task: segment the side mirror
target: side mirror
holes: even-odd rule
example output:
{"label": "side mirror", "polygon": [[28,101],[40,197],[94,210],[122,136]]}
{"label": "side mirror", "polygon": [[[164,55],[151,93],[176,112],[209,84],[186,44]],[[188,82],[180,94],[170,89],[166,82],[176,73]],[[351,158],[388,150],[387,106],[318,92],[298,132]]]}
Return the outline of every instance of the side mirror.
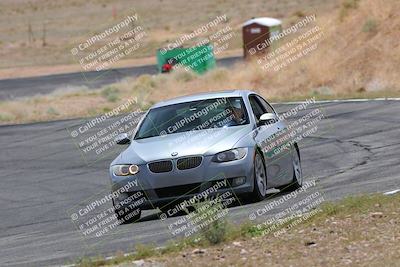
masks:
{"label": "side mirror", "polygon": [[122,133],[118,135],[117,135],[115,139],[115,142],[120,145],[127,144],[129,144],[131,141],[127,133]]}
{"label": "side mirror", "polygon": [[265,114],[261,115],[259,120],[261,125],[267,125],[276,123],[279,120],[275,113],[263,113]]}

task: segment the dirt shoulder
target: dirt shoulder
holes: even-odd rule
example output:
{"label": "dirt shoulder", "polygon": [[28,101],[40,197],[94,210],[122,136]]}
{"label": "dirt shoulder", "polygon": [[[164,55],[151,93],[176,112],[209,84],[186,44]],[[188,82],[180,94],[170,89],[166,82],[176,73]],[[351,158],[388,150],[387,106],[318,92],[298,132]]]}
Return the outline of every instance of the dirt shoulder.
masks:
{"label": "dirt shoulder", "polygon": [[209,248],[201,254],[194,254],[191,249],[178,254],[163,257],[156,260],[170,266],[221,266],[343,266],[400,266],[400,219],[399,196],[396,201],[380,203],[376,200],[376,203],[371,202],[369,208],[353,213],[341,212],[337,215],[316,217],[314,222],[299,227],[277,237],[270,235],[263,237],[251,239],[244,239],[237,242]]}
{"label": "dirt shoulder", "polygon": [[121,267],[132,266],[283,266],[400,266],[400,212],[400,194],[385,196],[380,194],[348,198],[336,203],[323,205],[320,212],[303,223],[281,234],[277,232],[264,235],[249,228],[242,228],[240,237],[232,238],[225,243],[213,246],[201,246],[193,247],[189,246],[178,252],[168,252],[156,251],[143,253],[143,250],[139,251],[142,255],[129,258],[115,258],[113,264],[105,262],[101,264],[92,262],[81,266],[117,266]]}

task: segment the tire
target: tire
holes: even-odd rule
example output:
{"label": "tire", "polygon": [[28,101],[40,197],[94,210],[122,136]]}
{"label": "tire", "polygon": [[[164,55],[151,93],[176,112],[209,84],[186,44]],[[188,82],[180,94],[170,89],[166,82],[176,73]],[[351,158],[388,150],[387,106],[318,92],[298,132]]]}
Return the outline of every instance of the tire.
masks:
{"label": "tire", "polygon": [[291,183],[287,185],[277,188],[279,189],[283,192],[290,192],[298,189],[302,187],[303,181],[301,162],[299,153],[297,149],[294,150],[296,151],[294,154],[292,158],[293,178]]}
{"label": "tire", "polygon": [[254,171],[253,178],[254,176],[254,187],[253,191],[251,195],[251,200],[255,202],[261,201],[265,199],[266,195],[267,181],[265,166],[264,162],[260,153],[256,152],[253,165]]}
{"label": "tire", "polygon": [[128,208],[124,208],[116,209],[115,206],[114,201],[113,199],[113,204],[115,213],[117,218],[121,225],[122,224],[129,224],[135,222],[139,220],[141,216],[141,210],[142,209],[138,208],[131,210]]}

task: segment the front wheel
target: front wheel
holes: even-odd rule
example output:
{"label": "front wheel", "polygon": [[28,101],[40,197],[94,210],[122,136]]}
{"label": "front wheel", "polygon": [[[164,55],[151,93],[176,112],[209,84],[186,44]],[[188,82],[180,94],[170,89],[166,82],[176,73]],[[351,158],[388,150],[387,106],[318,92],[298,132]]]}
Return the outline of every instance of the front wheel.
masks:
{"label": "front wheel", "polygon": [[287,191],[287,192],[296,190],[302,187],[303,181],[302,171],[300,158],[299,153],[296,149],[295,152],[292,158],[293,178],[292,182],[289,184],[279,188],[281,191]]}
{"label": "front wheel", "polygon": [[254,163],[254,189],[252,193],[252,200],[256,201],[260,201],[264,199],[265,199],[266,195],[267,185],[267,180],[265,168],[265,165],[259,152],[257,152],[255,156]]}

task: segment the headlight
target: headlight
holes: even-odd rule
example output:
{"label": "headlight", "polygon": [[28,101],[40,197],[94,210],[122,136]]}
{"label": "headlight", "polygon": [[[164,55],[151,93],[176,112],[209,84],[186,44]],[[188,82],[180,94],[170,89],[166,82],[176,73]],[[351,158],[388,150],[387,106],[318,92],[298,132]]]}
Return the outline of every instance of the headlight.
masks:
{"label": "headlight", "polygon": [[111,167],[114,174],[114,175],[118,176],[122,176],[133,175],[139,172],[139,167],[136,165],[115,165]]}
{"label": "headlight", "polygon": [[217,162],[225,162],[242,159],[243,158],[246,156],[248,149],[246,148],[237,148],[233,149],[215,154],[212,160],[212,161]]}

